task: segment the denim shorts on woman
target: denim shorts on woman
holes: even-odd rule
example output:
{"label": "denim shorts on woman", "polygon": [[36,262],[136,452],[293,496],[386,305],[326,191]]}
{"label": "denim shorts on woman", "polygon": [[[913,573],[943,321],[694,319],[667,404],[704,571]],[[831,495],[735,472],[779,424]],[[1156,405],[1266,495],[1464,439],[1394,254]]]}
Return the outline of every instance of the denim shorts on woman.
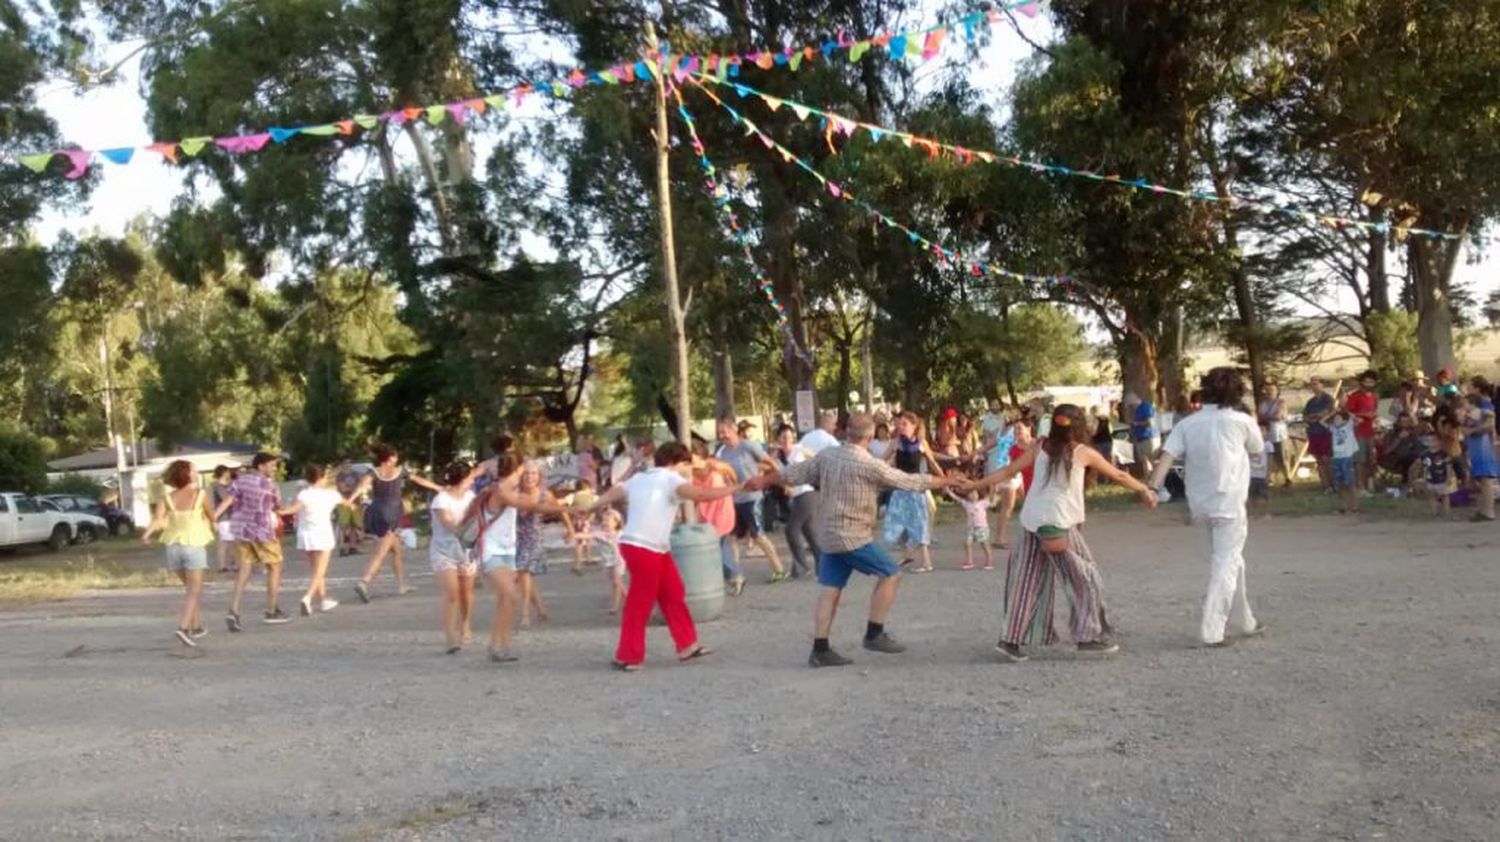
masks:
{"label": "denim shorts on woman", "polygon": [[171,544],[165,547],[166,564],[169,571],[179,571],[206,570],[208,565],[208,555],[206,547]]}
{"label": "denim shorts on woman", "polygon": [[482,561],[481,568],[482,572],[486,574],[495,570],[506,570],[513,571],[517,570],[516,561],[516,556],[513,552],[504,554],[498,553],[486,554]]}

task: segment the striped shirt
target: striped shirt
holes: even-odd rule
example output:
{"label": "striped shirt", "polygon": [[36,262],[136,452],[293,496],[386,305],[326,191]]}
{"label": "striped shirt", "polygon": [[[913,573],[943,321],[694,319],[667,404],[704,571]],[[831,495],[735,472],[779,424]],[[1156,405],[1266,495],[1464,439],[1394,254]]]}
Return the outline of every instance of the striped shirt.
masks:
{"label": "striped shirt", "polygon": [[820,490],[818,542],[822,551],[837,553],[852,552],[873,542],[879,494],[885,487],[919,492],[931,488],[938,478],[922,474],[908,474],[875,459],[864,446],[846,444],[838,447],[825,449],[814,459],[790,466],[781,472],[782,481],[788,485],[810,485]]}

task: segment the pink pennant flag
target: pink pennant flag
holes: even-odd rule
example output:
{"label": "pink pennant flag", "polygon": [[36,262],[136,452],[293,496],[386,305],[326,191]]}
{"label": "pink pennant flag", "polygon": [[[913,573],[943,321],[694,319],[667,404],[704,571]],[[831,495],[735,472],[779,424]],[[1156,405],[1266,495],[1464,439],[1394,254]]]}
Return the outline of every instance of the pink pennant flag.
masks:
{"label": "pink pennant flag", "polygon": [[269,142],[271,137],[269,133],[224,137],[215,139],[214,144],[233,154],[241,154],[258,151]]}
{"label": "pink pennant flag", "polygon": [[87,173],[93,152],[88,150],[67,149],[69,150],[57,150],[55,154],[65,155],[70,161],[72,166],[63,176],[70,180],[79,180]]}
{"label": "pink pennant flag", "polygon": [[939,28],[933,30],[928,33],[925,41],[922,54],[924,60],[929,60],[935,57],[940,53],[942,44],[947,34],[946,28]]}
{"label": "pink pennant flag", "polygon": [[574,69],[567,79],[567,83],[575,89],[583,87],[587,81],[585,75],[578,69]]}
{"label": "pink pennant flag", "polygon": [[841,197],[843,194],[838,185],[830,181],[827,184],[827,188],[830,194],[835,197]]}
{"label": "pink pennant flag", "polygon": [[1028,2],[1018,7],[1016,10],[1017,11],[1029,18],[1034,18],[1040,13],[1040,4],[1036,2]]}
{"label": "pink pennant flag", "polygon": [[450,104],[446,106],[446,110],[450,114],[452,119],[457,125],[462,126],[466,123],[468,112],[468,107],[466,103],[459,102]]}

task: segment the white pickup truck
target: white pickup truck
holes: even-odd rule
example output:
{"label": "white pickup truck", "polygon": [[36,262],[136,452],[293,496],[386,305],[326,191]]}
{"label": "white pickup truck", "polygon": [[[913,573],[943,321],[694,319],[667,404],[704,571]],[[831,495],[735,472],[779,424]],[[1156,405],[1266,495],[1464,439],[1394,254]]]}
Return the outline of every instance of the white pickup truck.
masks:
{"label": "white pickup truck", "polygon": [[76,518],[64,513],[56,505],[46,504],[36,498],[16,493],[0,493],[0,549],[29,544],[47,544],[54,552],[77,540],[88,540],[106,534],[107,526],[101,519],[86,514]]}

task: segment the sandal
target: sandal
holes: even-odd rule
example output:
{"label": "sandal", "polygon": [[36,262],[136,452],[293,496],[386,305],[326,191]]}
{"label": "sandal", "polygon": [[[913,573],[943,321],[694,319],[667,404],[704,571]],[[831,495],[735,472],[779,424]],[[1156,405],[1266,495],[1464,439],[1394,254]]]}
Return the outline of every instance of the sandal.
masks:
{"label": "sandal", "polygon": [[679,661],[685,663],[713,654],[714,650],[700,644],[695,647],[693,651],[686,655],[679,655]]}
{"label": "sandal", "polygon": [[640,664],[629,664],[618,661],[611,661],[612,669],[623,672],[640,672],[644,666]]}
{"label": "sandal", "polygon": [[929,573],[934,571],[934,567],[930,565],[925,565],[927,566],[917,567],[912,569],[908,572],[919,574]]}

